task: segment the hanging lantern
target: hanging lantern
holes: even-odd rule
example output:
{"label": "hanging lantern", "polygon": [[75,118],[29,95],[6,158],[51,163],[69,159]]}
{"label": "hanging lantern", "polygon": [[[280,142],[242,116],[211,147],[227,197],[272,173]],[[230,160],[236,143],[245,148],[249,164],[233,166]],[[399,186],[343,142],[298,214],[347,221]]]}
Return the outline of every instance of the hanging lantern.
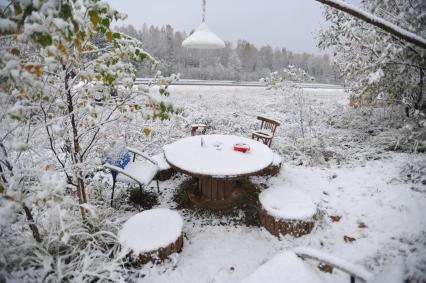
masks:
{"label": "hanging lantern", "polygon": [[206,0],[203,0],[203,7],[202,22],[194,32],[182,42],[182,46],[187,48],[208,49],[219,49],[225,47],[225,43],[215,34],[211,32],[209,28],[205,22],[206,4]]}

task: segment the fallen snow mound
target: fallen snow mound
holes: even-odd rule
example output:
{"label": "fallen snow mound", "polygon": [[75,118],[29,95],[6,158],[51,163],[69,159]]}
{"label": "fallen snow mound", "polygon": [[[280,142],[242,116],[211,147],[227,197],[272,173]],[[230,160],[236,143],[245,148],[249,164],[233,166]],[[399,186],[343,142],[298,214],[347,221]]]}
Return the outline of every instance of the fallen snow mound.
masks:
{"label": "fallen snow mound", "polygon": [[304,220],[311,219],[317,213],[317,208],[313,200],[307,194],[302,192],[295,189],[285,189],[273,187],[264,191],[259,195],[259,199],[262,206],[268,213],[270,215],[278,219]]}
{"label": "fallen snow mound", "polygon": [[182,234],[183,220],[179,213],[173,210],[162,208],[158,208],[141,212],[133,216],[124,224],[122,229],[119,231],[118,236],[119,243],[123,246],[124,249],[130,250],[137,254],[139,254],[154,251],[167,246],[175,241]]}
{"label": "fallen snow mound", "polygon": [[298,257],[292,252],[284,252],[279,254],[259,267],[256,271],[240,282],[241,283],[257,283],[261,282],[276,283],[305,283],[307,282],[312,283],[323,282],[317,273]]}

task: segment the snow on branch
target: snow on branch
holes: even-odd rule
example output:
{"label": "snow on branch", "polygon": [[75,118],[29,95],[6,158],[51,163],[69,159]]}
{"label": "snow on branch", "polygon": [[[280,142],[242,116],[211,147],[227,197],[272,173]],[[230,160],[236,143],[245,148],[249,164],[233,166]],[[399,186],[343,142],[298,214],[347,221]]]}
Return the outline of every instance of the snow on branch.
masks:
{"label": "snow on branch", "polygon": [[349,14],[364,21],[373,25],[399,38],[422,48],[426,50],[426,39],[421,37],[398,26],[382,18],[381,18],[340,0],[315,0],[324,4]]}

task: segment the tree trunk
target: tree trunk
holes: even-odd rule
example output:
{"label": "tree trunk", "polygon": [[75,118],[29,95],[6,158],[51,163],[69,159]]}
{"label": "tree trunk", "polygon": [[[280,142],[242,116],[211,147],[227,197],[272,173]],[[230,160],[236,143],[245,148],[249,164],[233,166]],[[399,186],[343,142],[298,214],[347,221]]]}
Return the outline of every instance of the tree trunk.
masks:
{"label": "tree trunk", "polygon": [[42,242],[42,240],[37,227],[35,223],[34,224],[34,220],[30,210],[25,204],[23,204],[23,208],[25,212],[27,219],[29,223],[29,226],[32,232],[34,238],[38,243]]}
{"label": "tree trunk", "polygon": [[72,71],[67,71],[65,78],[65,87],[67,99],[68,109],[68,116],[69,116],[73,134],[73,146],[72,159],[75,167],[74,171],[77,182],[77,195],[79,202],[80,206],[80,210],[83,220],[86,216],[86,210],[81,206],[87,202],[86,198],[84,181],[83,178],[82,170],[80,166],[83,162],[83,157],[81,154],[81,148],[79,144],[78,134],[78,130],[75,119],[74,107],[72,99],[71,90],[69,87],[68,81],[73,77]]}

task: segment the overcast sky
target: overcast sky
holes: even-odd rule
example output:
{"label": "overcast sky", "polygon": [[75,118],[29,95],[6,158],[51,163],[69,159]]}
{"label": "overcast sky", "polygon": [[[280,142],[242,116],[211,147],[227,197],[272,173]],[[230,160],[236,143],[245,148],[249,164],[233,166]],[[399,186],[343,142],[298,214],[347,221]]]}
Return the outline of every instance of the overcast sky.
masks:
{"label": "overcast sky", "polygon": [[[268,44],[274,47],[283,47],[296,52],[321,53],[316,46],[314,35],[319,29],[325,25],[325,20],[322,14],[322,5],[312,0],[207,0],[206,22],[213,31],[224,40],[234,43],[240,39],[245,39],[259,47]],[[201,10],[202,0],[108,0],[114,8],[128,15],[128,19],[120,24],[131,24],[136,28],[141,28],[144,22],[150,25],[160,26],[169,24],[176,30],[189,32],[197,27],[201,21]]]}

